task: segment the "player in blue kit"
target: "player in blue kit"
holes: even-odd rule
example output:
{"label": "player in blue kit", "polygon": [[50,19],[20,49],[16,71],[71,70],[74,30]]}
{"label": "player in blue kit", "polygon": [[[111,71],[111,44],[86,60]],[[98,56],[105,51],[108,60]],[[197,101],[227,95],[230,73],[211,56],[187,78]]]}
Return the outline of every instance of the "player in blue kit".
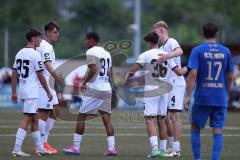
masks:
{"label": "player in blue kit", "polygon": [[201,158],[200,150],[201,146],[200,139],[200,128],[204,128],[207,121],[208,117],[210,117],[210,125],[213,129],[213,141],[214,139],[213,147],[212,160],[219,160],[222,148],[223,140],[222,135],[222,131],[226,119],[227,109],[228,94],[232,79],[233,66],[231,54],[229,49],[222,45],[217,42],[217,37],[218,29],[216,25],[212,23],[206,23],[202,28],[203,34],[205,38],[205,42],[194,48],[191,53],[188,64],[188,66],[191,70],[188,77],[186,90],[185,107],[187,109],[189,109],[190,99],[191,94],[196,82],[196,88],[194,96],[194,102],[191,111],[191,138],[192,148],[195,160],[200,160]]}

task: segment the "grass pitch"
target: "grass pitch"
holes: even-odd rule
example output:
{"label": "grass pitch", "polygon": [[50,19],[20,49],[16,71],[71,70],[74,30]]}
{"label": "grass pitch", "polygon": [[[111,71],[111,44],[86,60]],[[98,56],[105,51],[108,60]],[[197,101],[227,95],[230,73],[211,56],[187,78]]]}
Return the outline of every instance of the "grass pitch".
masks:
{"label": "grass pitch", "polygon": [[[0,160],[19,159],[19,160],[32,159],[41,160],[39,159],[50,160],[73,160],[77,159],[86,160],[142,160],[147,159],[146,156],[150,150],[150,147],[147,135],[143,116],[141,111],[133,111],[115,110],[112,115],[113,123],[115,128],[116,142],[116,146],[119,154],[115,157],[106,157],[102,155],[107,146],[105,130],[100,117],[93,120],[87,121],[86,128],[81,145],[81,156],[74,156],[62,153],[62,149],[72,144],[73,134],[75,126],[75,121],[68,121],[58,120],[52,132],[49,137],[49,143],[53,146],[58,149],[59,153],[56,155],[52,155],[41,157],[36,156],[34,153],[34,146],[29,133],[23,144],[23,151],[32,155],[33,156],[27,158],[19,157],[12,157],[11,154],[15,140],[15,136],[21,117],[21,111],[13,109],[6,109],[0,108]],[[226,127],[224,131],[224,142],[221,160],[240,160],[240,154],[239,150],[240,146],[240,114],[229,112],[227,120]],[[190,142],[190,127],[188,121],[188,114],[184,112],[181,116],[183,124],[181,143],[182,152],[182,156],[173,159],[186,160],[193,160]],[[211,159],[212,145],[212,140],[211,129],[207,127],[202,133],[203,136],[201,137],[202,143],[202,159],[205,160]],[[75,115],[72,115],[71,119],[75,119]],[[171,159],[169,158],[161,158],[164,159]]]}

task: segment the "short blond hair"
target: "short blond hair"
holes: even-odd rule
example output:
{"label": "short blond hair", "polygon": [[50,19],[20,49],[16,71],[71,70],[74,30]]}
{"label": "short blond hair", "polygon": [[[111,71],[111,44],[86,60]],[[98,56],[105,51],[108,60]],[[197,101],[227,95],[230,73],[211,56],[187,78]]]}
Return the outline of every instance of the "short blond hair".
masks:
{"label": "short blond hair", "polygon": [[153,25],[153,29],[154,29],[161,27],[165,27],[163,28],[168,29],[168,27],[167,23],[163,21],[160,21],[158,22]]}

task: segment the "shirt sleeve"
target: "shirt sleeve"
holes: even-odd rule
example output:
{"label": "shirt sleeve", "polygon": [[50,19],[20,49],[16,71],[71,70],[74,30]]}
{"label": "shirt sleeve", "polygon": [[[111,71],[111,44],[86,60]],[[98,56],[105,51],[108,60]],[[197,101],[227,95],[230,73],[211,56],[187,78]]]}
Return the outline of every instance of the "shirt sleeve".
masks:
{"label": "shirt sleeve", "polygon": [[170,41],[169,44],[171,51],[173,51],[177,48],[181,48],[179,44],[175,39],[172,38],[168,40]]}
{"label": "shirt sleeve", "polygon": [[47,45],[43,46],[42,45],[40,53],[42,58],[42,60],[44,63],[48,61],[52,61],[51,54],[53,52],[53,48],[49,46],[45,46]]}
{"label": "shirt sleeve", "polygon": [[233,65],[234,67],[232,57],[230,50],[228,50],[228,55],[227,62],[227,66],[226,71],[229,72],[233,72]]}
{"label": "shirt sleeve", "polygon": [[172,58],[168,60],[167,60],[169,68],[172,70],[177,67],[178,67],[178,66]]}
{"label": "shirt sleeve", "polygon": [[92,50],[88,50],[86,53],[87,63],[90,64],[98,64],[100,60],[99,59],[97,56],[97,55],[96,51]]}
{"label": "shirt sleeve", "polygon": [[146,61],[144,54],[141,54],[138,58],[136,62],[137,63],[141,65],[141,66],[145,66],[143,65],[147,62]]}
{"label": "shirt sleeve", "polygon": [[34,57],[33,62],[34,70],[37,71],[42,71],[43,69],[43,65],[40,54],[39,55],[38,51]]}
{"label": "shirt sleeve", "polygon": [[190,57],[188,63],[188,68],[193,69],[198,69],[199,67],[199,60],[198,51],[195,47],[191,52]]}

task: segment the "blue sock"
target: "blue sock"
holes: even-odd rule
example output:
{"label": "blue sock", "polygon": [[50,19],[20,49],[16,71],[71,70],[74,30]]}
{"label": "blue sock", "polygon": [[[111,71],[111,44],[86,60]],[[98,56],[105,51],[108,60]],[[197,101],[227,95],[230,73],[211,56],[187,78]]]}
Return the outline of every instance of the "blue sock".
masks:
{"label": "blue sock", "polygon": [[220,156],[222,148],[223,140],[223,138],[222,133],[216,133],[214,134],[213,135],[214,142],[213,146],[212,159],[213,160],[220,160]]}
{"label": "blue sock", "polygon": [[194,156],[194,158],[195,160],[200,159],[201,155],[200,154],[201,143],[200,142],[200,131],[192,131],[191,134],[191,139],[192,149]]}

